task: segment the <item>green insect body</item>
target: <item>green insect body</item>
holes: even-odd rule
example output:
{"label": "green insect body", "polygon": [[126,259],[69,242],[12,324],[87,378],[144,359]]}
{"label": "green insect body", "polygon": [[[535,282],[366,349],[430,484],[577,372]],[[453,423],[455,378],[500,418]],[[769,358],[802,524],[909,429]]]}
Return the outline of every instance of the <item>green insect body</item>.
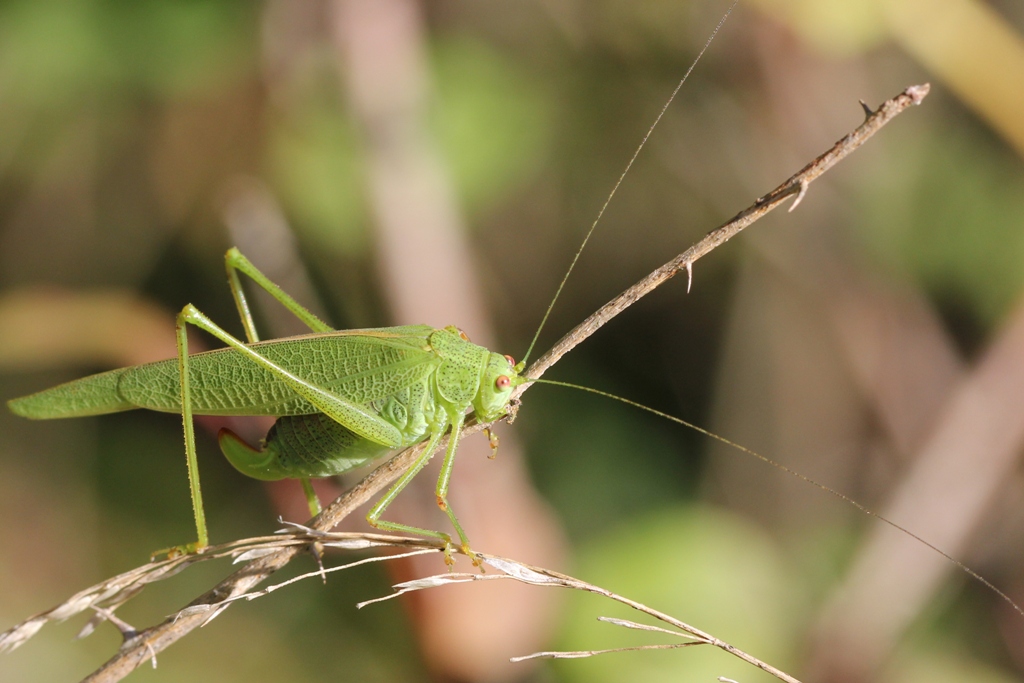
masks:
{"label": "green insect body", "polygon": [[[373,412],[398,430],[402,441],[396,445],[377,443],[326,417],[309,402],[295,395],[274,373],[253,364],[230,348],[196,354],[189,357],[193,415],[272,415],[281,417],[268,434],[263,451],[254,451],[227,430],[219,437],[225,455],[242,473],[261,480],[333,476],[380,457],[393,448],[410,446],[421,441],[428,432],[445,429],[453,421],[451,415],[471,407],[465,396],[480,397],[478,414],[496,401],[486,399],[498,376],[516,376],[507,359],[460,338],[458,331],[420,326],[402,327],[346,331],[257,343],[248,346],[296,375]],[[110,371],[77,380],[8,403],[12,411],[26,418],[43,419],[95,415],[140,408],[164,412],[181,413],[179,381],[176,359]]]}
{"label": "green insect body", "polygon": [[[429,459],[443,435],[451,428],[452,433],[437,489],[438,503],[448,514],[465,550],[469,542],[447,503],[447,489],[461,428],[470,407],[481,421],[491,421],[505,415],[512,390],[524,381],[512,359],[472,343],[455,327],[437,329],[424,325],[341,331],[331,330],[274,285],[234,248],[226,255],[229,279],[250,343],[243,343],[217,327],[190,304],[178,317],[178,358],[104,372],[8,402],[11,411],[26,418],[45,419],[97,415],[139,408],[183,414],[198,543],[183,547],[191,551],[207,544],[191,422],[193,415],[247,416],[268,414],[279,418],[259,448],[254,448],[226,428],[219,435],[220,448],[232,465],[244,474],[262,480],[303,479],[309,496],[308,478],[331,476],[359,467],[388,453],[430,439],[421,457],[368,513],[368,521],[378,528],[415,533],[450,540],[447,534],[381,520],[380,514]],[[245,272],[315,330],[313,334],[259,342],[236,271]],[[188,355],[184,324],[195,324],[227,342],[228,348]],[[310,499],[311,512],[319,509],[315,497]]]}

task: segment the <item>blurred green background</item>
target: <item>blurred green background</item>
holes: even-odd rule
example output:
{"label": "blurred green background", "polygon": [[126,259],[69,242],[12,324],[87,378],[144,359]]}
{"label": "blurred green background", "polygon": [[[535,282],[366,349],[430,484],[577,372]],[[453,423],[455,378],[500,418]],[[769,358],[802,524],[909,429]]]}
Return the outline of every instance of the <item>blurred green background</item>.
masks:
{"label": "blurred green background", "polygon": [[[0,397],[5,400],[92,372],[174,354],[173,313],[188,301],[241,336],[223,271],[223,252],[237,242],[261,268],[276,259],[338,328],[393,324],[388,268],[381,254],[379,184],[391,168],[365,87],[419,96],[421,130],[411,132],[446,179],[480,297],[496,327],[496,350],[521,357],[580,241],[641,138],[729,4],[665,0],[537,0],[530,3],[390,0],[413,42],[374,44],[376,67],[406,57],[420,68],[416,84],[378,82],[358,71],[344,25],[358,0],[135,0],[7,0],[0,7]],[[680,277],[635,305],[558,364],[547,376],[611,391],[708,427],[882,511],[951,415],[951,401],[1019,311],[1024,271],[1024,6],[1015,1],[752,0],[740,3],[625,179],[541,336],[540,351],[610,298],[786,178],[863,120],[858,98],[873,106],[914,83],[931,81],[931,96],[815,185],[796,213],[778,212],[697,264],[691,293]],[[860,662],[857,648],[822,637],[825,607],[857,558],[872,520],[817,489],[672,424],[597,397],[537,386],[528,393],[515,425],[532,480],[565,532],[564,570],[690,622],[787,671],[819,680],[1006,681],[1024,679],[1024,618],[956,571],[907,611],[866,672],[832,663],[837,649]],[[0,629],[193,535],[178,418],[137,412],[54,423],[33,423],[0,413]],[[370,566],[326,583],[309,581],[228,612],[135,673],[136,680],[468,680],[430,653],[416,604],[393,602],[356,612],[354,603],[386,593],[395,577]],[[945,547],[1019,600],[1024,598],[1024,498],[1020,466],[978,459],[972,464],[1001,482],[974,510],[944,502],[949,515],[970,515],[969,532]],[[488,664],[472,680],[578,681],[770,679],[724,654],[686,649],[540,664]],[[262,484],[234,473],[204,431],[199,446],[207,514],[215,540],[268,533],[280,512]],[[82,618],[52,627],[0,662],[3,681],[73,680],[98,667],[119,644],[113,627],[74,642]],[[509,625],[551,635],[542,649],[592,649],[661,641],[594,621],[599,614],[639,619],[592,597],[573,595],[548,624]],[[152,623],[212,585],[228,569],[204,565],[149,590],[118,613],[136,627]],[[868,620],[846,630],[885,631]],[[443,267],[421,254],[422,272]],[[1004,447],[1018,454],[1019,434]]]}

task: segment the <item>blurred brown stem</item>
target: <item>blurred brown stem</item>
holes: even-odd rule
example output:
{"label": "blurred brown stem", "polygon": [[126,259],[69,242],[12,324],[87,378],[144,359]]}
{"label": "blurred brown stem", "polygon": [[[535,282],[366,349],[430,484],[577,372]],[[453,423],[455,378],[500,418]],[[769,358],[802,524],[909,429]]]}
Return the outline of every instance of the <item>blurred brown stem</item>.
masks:
{"label": "blurred brown stem", "polygon": [[[496,338],[476,266],[482,261],[473,251],[452,176],[430,118],[437,97],[431,75],[427,19],[421,0],[331,0],[331,27],[344,93],[359,128],[366,170],[367,198],[373,217],[375,248],[386,307],[394,324],[425,324],[440,327],[455,321],[479,345],[493,349]],[[556,602],[524,586],[506,583],[486,592],[423,593],[406,602],[425,667],[440,680],[503,682],[510,675],[522,677],[507,666],[507,649],[535,649],[549,638],[558,608]],[[501,459],[489,460],[490,448],[482,438],[459,443],[459,463],[449,502],[455,510],[470,512],[473,543],[547,566],[561,566],[566,548],[559,521],[534,489],[514,434],[502,435]],[[389,516],[429,528],[438,522],[434,483],[441,471],[435,460],[390,507]],[[422,575],[436,569],[436,558],[414,556],[387,565],[397,576]],[[493,612],[503,614],[502,620],[487,619]]]}
{"label": "blurred brown stem", "polygon": [[[694,262],[712,251],[761,218],[788,198],[795,195],[798,204],[812,182],[859,147],[891,120],[911,106],[920,104],[930,87],[926,84],[910,87],[869,114],[860,126],[775,189],[710,233],[695,245],[648,275],[590,316],[563,338],[526,371],[526,377],[538,378],[569,351],[639,299],[684,269],[691,269]],[[100,668],[85,679],[93,683],[117,681],[205,622],[209,614],[192,612],[182,616],[172,617],[127,639],[116,654]],[[420,444],[403,451],[379,467],[324,509],[309,525],[313,530],[328,531],[398,477],[414,462],[425,445]],[[301,553],[301,549],[289,548],[252,561],[207,592],[192,601],[190,605],[214,604],[249,591]],[[474,424],[465,430],[463,437],[481,431],[485,425]],[[527,384],[517,389],[516,398],[528,388]],[[438,447],[444,447],[447,438]]]}

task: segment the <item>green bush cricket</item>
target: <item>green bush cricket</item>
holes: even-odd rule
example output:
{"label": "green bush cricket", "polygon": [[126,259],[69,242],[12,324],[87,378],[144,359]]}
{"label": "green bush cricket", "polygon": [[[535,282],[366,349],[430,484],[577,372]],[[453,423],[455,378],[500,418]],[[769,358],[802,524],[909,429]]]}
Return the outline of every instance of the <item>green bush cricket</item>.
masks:
{"label": "green bush cricket", "polygon": [[[456,327],[437,329],[425,325],[335,331],[271,282],[234,247],[226,253],[227,278],[248,338],[248,344],[227,333],[192,305],[186,305],[177,318],[177,358],[96,374],[8,402],[11,411],[32,420],[97,415],[139,408],[182,414],[197,541],[179,549],[190,553],[209,545],[200,487],[193,426],[193,415],[272,415],[279,418],[259,450],[251,447],[228,429],[220,430],[219,443],[224,456],[242,473],[261,480],[302,479],[313,515],[320,507],[307,479],[331,476],[359,467],[393,450],[429,440],[420,458],[369,511],[367,521],[377,528],[440,538],[450,547],[450,535],[380,519],[389,504],[428,462],[440,440],[451,426],[451,436],[436,488],[437,502],[450,518],[464,552],[473,557],[466,536],[446,499],[461,429],[469,408],[488,423],[505,415],[512,390],[526,380],[519,376],[524,364],[474,344]],[[309,335],[260,342],[238,273],[248,275],[313,330]],[[189,356],[186,328],[191,323],[225,342],[228,347]]]}

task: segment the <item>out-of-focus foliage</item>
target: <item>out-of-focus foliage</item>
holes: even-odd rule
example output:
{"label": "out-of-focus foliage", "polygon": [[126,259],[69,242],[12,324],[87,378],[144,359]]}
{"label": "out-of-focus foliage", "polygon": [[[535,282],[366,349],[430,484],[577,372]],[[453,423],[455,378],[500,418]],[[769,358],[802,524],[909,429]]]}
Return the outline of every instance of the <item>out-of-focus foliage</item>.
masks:
{"label": "out-of-focus foliage", "polygon": [[551,143],[553,102],[544,85],[510,59],[482,43],[461,36],[447,39],[441,37],[433,54],[437,92],[436,137],[442,145],[462,202],[471,216],[491,209],[495,203],[522,189],[525,180],[534,176]]}
{"label": "out-of-focus foliage", "polygon": [[[914,82],[933,81],[932,95],[814,187],[797,212],[773,217],[696,265],[692,294],[680,277],[612,322],[552,371],[552,376],[608,389],[734,437],[876,508],[882,506],[914,457],[889,443],[882,417],[842,352],[825,285],[805,285],[799,259],[840,265],[880,289],[899,286],[940,320],[942,333],[960,342],[967,367],[1019,305],[1024,279],[1023,75],[1016,68],[1024,22],[1020,2],[935,1],[933,22],[910,31],[922,3],[897,0],[759,0],[739,5],[622,185],[542,337],[539,350],[615,294],[782,180],[862,120],[858,98],[873,105]],[[259,178],[297,236],[297,251],[336,325],[367,326],[387,322],[378,280],[365,141],[347,93],[328,0],[251,2],[244,0],[25,0],[0,3],[0,336],[0,399],[16,397],[90,372],[172,353],[156,322],[188,301],[240,333],[223,272],[225,199],[241,179]],[[443,0],[422,4],[431,88],[430,133],[451,175],[504,352],[521,356],[579,242],[652,121],[728,2],[544,0],[534,3]],[[517,422],[537,485],[562,518],[577,555],[569,571],[681,618],[800,676],[820,604],[843,571],[867,522],[851,508],[738,453],[710,450],[704,437],[598,398],[538,385],[527,394]],[[0,412],[0,630],[193,534],[178,417],[132,413],[79,421],[30,423]],[[385,593],[392,577],[368,569],[322,584],[310,581],[233,609],[171,649],[139,680],[429,680],[414,645],[413,624],[397,602],[356,611],[354,603]],[[1021,680],[1024,650],[991,594],[951,589],[914,627],[885,681]],[[567,661],[526,674],[536,680],[763,680],[721,654],[682,650]],[[215,540],[270,532],[277,514],[261,484],[235,474],[204,431],[199,446],[208,517]],[[89,672],[117,647],[113,628],[72,642],[77,623],[51,629],[0,662],[3,681],[71,679]],[[1018,494],[982,525],[965,560],[1011,592],[1024,590],[1019,534],[1024,525]],[[591,619],[598,613],[628,617],[590,595],[571,600],[557,645],[585,650],[653,640]],[[143,595],[120,616],[147,625],[207,588],[224,568],[199,568]],[[15,292],[25,285],[73,287],[82,297],[59,292]],[[744,301],[758,302],[753,321],[732,319]],[[124,302],[145,301],[136,319]]]}
{"label": "out-of-focus foliage", "polygon": [[43,109],[64,110],[75,107],[83,96],[111,95],[125,89],[141,89],[157,97],[181,97],[225,86],[251,67],[254,45],[252,38],[258,14],[250,2],[165,2],[146,0],[126,4],[101,0],[57,1],[42,3],[23,1],[5,2],[0,53],[3,63],[0,78],[8,107],[37,114]]}
{"label": "out-of-focus foliage", "polygon": [[315,243],[352,256],[364,256],[369,242],[366,224],[366,208],[362,198],[363,185],[360,170],[356,136],[351,124],[339,109],[334,98],[310,96],[294,104],[294,108],[274,128],[270,141],[269,160],[270,171],[303,236]]}
{"label": "out-of-focus foliage", "polygon": [[954,683],[962,681],[970,681],[978,683],[1009,683],[1020,679],[1009,675],[1000,669],[974,661],[953,649],[954,654],[950,654],[949,649],[940,649],[936,648],[919,651],[897,662],[885,679],[886,683]]}
{"label": "out-of-focus foliage", "polygon": [[[910,274],[941,301],[965,315],[983,329],[996,325],[1016,302],[1024,285],[1024,206],[1020,199],[1020,190],[1024,183],[1024,171],[1019,158],[1006,152],[991,137],[980,133],[969,135],[945,126],[931,134],[943,142],[906,136],[901,156],[892,160],[891,167],[873,170],[866,179],[866,211],[857,221],[857,226],[875,253],[891,267]],[[911,168],[922,168],[920,173],[906,172]],[[975,228],[980,225],[991,226],[983,231]]]}
{"label": "out-of-focus foliage", "polygon": [[831,55],[842,56],[856,55],[876,47],[886,38],[884,2],[873,0],[862,2],[849,2],[845,0],[798,0],[794,2],[779,0],[753,0],[755,4],[783,19],[817,49]]}

